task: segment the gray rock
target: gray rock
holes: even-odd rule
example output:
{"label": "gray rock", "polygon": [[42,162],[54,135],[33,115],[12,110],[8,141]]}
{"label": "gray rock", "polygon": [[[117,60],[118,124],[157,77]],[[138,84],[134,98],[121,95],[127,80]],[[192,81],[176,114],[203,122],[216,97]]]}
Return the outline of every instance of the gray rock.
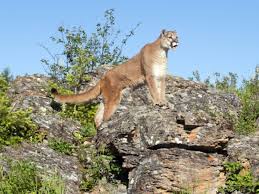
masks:
{"label": "gray rock", "polygon": [[259,180],[259,131],[256,132],[256,133],[249,136],[237,136],[229,141],[227,149],[228,153],[229,160],[231,161],[240,162],[246,169],[251,170],[252,174]]}
{"label": "gray rock", "polygon": [[129,175],[129,184],[128,193],[170,193],[174,192],[187,191],[191,193],[216,193],[218,187],[223,185],[225,178],[221,167],[223,156],[218,154],[208,154],[197,151],[193,151],[175,148],[169,149],[158,149],[150,153],[140,161],[138,166],[131,171]]}
{"label": "gray rock", "polygon": [[165,193],[176,192],[182,190],[191,190],[192,193],[201,193],[203,192],[216,193],[217,188],[224,185],[225,176],[222,172],[222,163],[226,158],[227,152],[226,147],[229,140],[234,137],[233,127],[229,119],[230,115],[235,117],[238,113],[239,101],[235,95],[215,91],[211,94],[205,85],[200,84],[180,78],[167,76],[167,94],[168,106],[164,107],[154,106],[145,85],[134,88],[125,90],[120,106],[109,122],[103,124],[99,130],[96,140],[98,144],[105,143],[114,146],[124,160],[123,167],[129,169],[129,193]]}
{"label": "gray rock", "polygon": [[47,91],[47,86],[50,79],[42,75],[35,75],[31,76],[19,77],[15,79],[9,92],[9,96],[13,97],[13,105],[14,109],[22,108],[23,109],[32,109],[32,116],[31,114],[32,119],[39,127],[43,131],[47,131],[48,138],[55,137],[61,138],[71,143],[72,143],[73,139],[72,133],[80,129],[80,124],[77,122],[70,119],[65,119],[58,115],[56,111],[52,107],[53,100],[47,95],[49,91]]}

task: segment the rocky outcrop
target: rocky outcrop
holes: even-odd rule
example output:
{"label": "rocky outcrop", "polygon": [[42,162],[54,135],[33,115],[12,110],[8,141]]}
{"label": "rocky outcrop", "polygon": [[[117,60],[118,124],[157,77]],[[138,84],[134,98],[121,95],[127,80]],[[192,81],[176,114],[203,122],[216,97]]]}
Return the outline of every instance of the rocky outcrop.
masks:
{"label": "rocky outcrop", "polygon": [[32,111],[31,117],[34,122],[39,126],[39,130],[45,131],[47,132],[48,138],[57,137],[61,138],[69,142],[73,142],[73,137],[72,133],[75,131],[80,129],[80,124],[77,122],[70,119],[65,119],[58,115],[56,111],[52,107],[53,100],[48,94],[49,91],[47,91],[49,78],[41,75],[35,75],[33,76],[17,77],[14,81],[9,91],[9,95],[13,100],[13,105],[14,109],[20,108],[25,109],[31,109]]}
{"label": "rocky outcrop", "polygon": [[216,193],[217,188],[224,185],[224,175],[222,165],[227,156],[227,145],[230,139],[234,137],[234,133],[229,118],[230,116],[236,116],[239,105],[239,101],[235,95],[223,93],[216,91],[210,90],[204,85],[174,77],[167,76],[167,94],[168,106],[160,107],[154,106],[152,103],[146,87],[140,87],[132,89],[127,89],[124,94],[120,107],[110,121],[102,125],[97,136],[97,142],[109,144],[113,146],[122,157],[124,161],[123,166],[129,170],[129,180],[128,193],[169,193],[184,190],[194,193]]}
{"label": "rocky outcrop", "polygon": [[36,165],[36,167],[44,171],[45,174],[53,175],[58,174],[64,179],[65,183],[65,189],[66,193],[76,194],[80,193],[79,186],[80,181],[82,177],[80,166],[80,164],[77,158],[73,156],[69,156],[62,154],[58,153],[46,145],[42,144],[32,144],[24,143],[16,148],[10,147],[6,147],[2,150],[0,154],[1,158],[5,159],[6,158],[19,161],[24,160],[32,162]]}
{"label": "rocky outcrop", "polygon": [[[231,118],[237,116],[240,106],[238,98],[234,95],[210,89],[205,85],[177,77],[168,76],[166,95],[168,103],[165,107],[153,106],[149,93],[144,85],[125,90],[119,107],[110,120],[102,125],[94,139],[97,146],[101,144],[108,144],[121,161],[123,167],[128,171],[128,178],[127,193],[176,193],[180,191],[185,191],[191,193],[216,193],[218,188],[225,184],[225,176],[222,165],[226,161],[239,161],[251,169],[254,175],[259,179],[259,149],[258,145],[259,139],[258,133],[252,136],[238,136],[234,134]],[[80,193],[79,184],[82,177],[81,170],[81,164],[75,156],[67,156],[57,153],[46,145],[50,137],[59,137],[69,142],[74,142],[72,133],[80,129],[80,124],[70,119],[64,119],[51,107],[52,99],[48,96],[47,85],[49,78],[39,75],[19,77],[12,83],[9,94],[13,99],[13,108],[32,108],[32,119],[38,124],[39,129],[46,132],[44,143],[34,144],[24,143],[17,148],[6,147],[0,152],[1,156],[17,159],[31,159],[39,168],[43,168],[50,172],[56,169],[66,181],[67,193]],[[100,69],[93,77],[93,81],[86,88],[92,86],[109,67]],[[93,193],[108,193],[103,187],[94,188]],[[125,188],[117,190],[113,188],[112,193],[125,193]]]}
{"label": "rocky outcrop", "polygon": [[259,181],[259,131],[255,132],[257,133],[247,136],[237,136],[229,141],[227,149],[228,155],[230,161],[240,162],[245,168],[246,169],[251,169],[251,171],[254,177],[256,177]]}
{"label": "rocky outcrop", "polygon": [[32,113],[31,115],[32,119],[37,125],[40,131],[47,136],[43,139],[43,143],[33,144],[23,143],[19,146],[13,147],[4,147],[0,152],[1,158],[8,158],[16,160],[28,160],[34,162],[39,169],[43,169],[51,174],[57,172],[64,180],[66,185],[65,189],[67,193],[76,194],[80,193],[79,185],[82,177],[80,161],[74,156],[68,156],[58,153],[49,147],[48,146],[48,140],[52,138],[61,138],[68,142],[73,142],[73,137],[72,133],[80,128],[80,124],[70,119],[66,119],[57,114],[57,112],[51,107],[52,99],[48,95],[47,86],[49,78],[41,75],[31,76],[17,77],[13,82],[9,91],[9,95],[13,101],[13,109],[23,108],[24,109],[31,109]]}

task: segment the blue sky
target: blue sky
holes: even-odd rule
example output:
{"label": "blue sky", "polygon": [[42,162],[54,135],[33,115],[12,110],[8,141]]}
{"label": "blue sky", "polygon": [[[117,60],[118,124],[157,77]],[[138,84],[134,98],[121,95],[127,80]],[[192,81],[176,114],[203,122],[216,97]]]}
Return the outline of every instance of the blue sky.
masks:
{"label": "blue sky", "polygon": [[93,31],[96,23],[102,21],[104,11],[111,8],[115,8],[115,14],[119,28],[125,33],[141,21],[141,25],[137,30],[136,34],[129,42],[124,51],[124,54],[130,57],[137,53],[143,45],[154,40],[163,28],[177,30],[180,40],[180,47],[174,52],[170,52],[169,57],[168,70],[170,74],[181,76],[186,78],[192,74],[192,71],[198,69],[203,77],[210,75],[214,72],[219,72],[223,74],[230,72],[234,72],[243,77],[249,77],[253,72],[257,64],[259,64],[259,1],[223,0],[212,1],[200,0],[193,1],[187,0],[161,0],[157,1],[153,0],[120,0],[97,0],[93,1],[77,0],[70,1],[52,0],[27,0],[21,1],[7,0],[0,3],[0,22],[1,26],[0,35],[0,72],[3,68],[8,67],[14,75],[21,75],[27,73],[42,73],[44,72],[40,59],[48,57],[47,52],[38,45],[43,44],[55,52],[53,45],[48,38],[56,33],[58,26],[63,25],[68,27],[77,26],[82,26],[89,32]]}

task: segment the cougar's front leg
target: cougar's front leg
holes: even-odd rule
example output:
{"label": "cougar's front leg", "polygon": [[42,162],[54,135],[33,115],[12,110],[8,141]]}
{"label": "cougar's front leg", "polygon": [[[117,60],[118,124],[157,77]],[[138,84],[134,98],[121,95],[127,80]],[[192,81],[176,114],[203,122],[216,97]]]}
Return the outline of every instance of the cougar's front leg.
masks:
{"label": "cougar's front leg", "polygon": [[161,88],[160,93],[160,100],[162,104],[166,104],[167,102],[165,95],[166,89],[166,80],[164,79],[166,79],[164,75],[162,78],[161,76],[160,83]]}
{"label": "cougar's front leg", "polygon": [[153,102],[155,105],[160,104],[160,94],[159,90],[160,86],[159,80],[157,80],[155,76],[151,75],[147,75],[146,78],[147,85],[152,98]]}

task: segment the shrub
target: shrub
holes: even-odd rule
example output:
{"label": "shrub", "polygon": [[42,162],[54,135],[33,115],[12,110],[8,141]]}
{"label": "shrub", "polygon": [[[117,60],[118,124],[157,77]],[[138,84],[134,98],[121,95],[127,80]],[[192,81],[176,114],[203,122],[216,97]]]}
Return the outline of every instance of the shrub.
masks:
{"label": "shrub", "polygon": [[258,66],[255,72],[255,76],[249,80],[244,80],[243,83],[242,87],[237,91],[237,93],[240,98],[242,104],[242,108],[239,115],[239,119],[237,121],[236,126],[235,128],[238,133],[243,134],[248,134],[256,131],[257,130],[256,119],[259,118],[259,68]]}
{"label": "shrub", "polygon": [[74,148],[73,144],[69,143],[64,140],[60,139],[50,139],[48,143],[48,146],[56,151],[57,151],[64,154],[68,155],[72,155]]}
{"label": "shrub", "polygon": [[80,122],[83,127],[86,128],[91,124],[93,123],[95,114],[97,109],[97,104],[79,105],[71,105],[67,104],[61,113],[61,117],[62,116],[74,119]]}
{"label": "shrub", "polygon": [[[236,162],[228,162],[224,164],[224,168],[227,176],[226,179],[225,187],[219,189],[220,193],[226,194],[228,193],[232,193],[235,191],[239,191],[243,193],[256,194],[258,194],[259,192],[259,182],[255,180],[250,171],[244,171],[244,169],[240,163]],[[240,172],[243,171],[242,173]]]}
{"label": "shrub", "polygon": [[13,80],[13,75],[11,73],[9,68],[4,68],[2,72],[1,71],[0,76],[4,78],[7,82],[9,82]]}
{"label": "shrub", "polygon": [[[104,23],[96,23],[96,31],[89,35],[82,27],[74,27],[70,29],[60,26],[58,30],[59,35],[55,37],[51,37],[51,41],[61,48],[62,52],[58,54],[52,54],[48,48],[44,46],[42,46],[49,54],[52,60],[44,59],[40,61],[45,65],[47,73],[53,78],[54,82],[49,82],[49,90],[52,88],[56,88],[62,94],[68,94],[77,93],[81,88],[85,84],[91,79],[89,73],[95,71],[96,67],[103,64],[117,64],[122,62],[128,58],[122,54],[123,49],[127,42],[134,34],[136,29],[140,25],[138,24],[123,37],[121,37],[121,30],[116,29],[116,21],[114,15],[114,10],[111,9],[104,12]],[[96,131],[94,128],[94,116],[97,109],[97,104],[90,104],[86,105],[67,105],[62,110],[61,115],[67,117],[78,120],[83,126],[79,134],[75,134],[81,137],[80,141],[83,141],[83,137],[95,135]],[[61,108],[55,104],[56,108],[60,110]]]}
{"label": "shrub", "polygon": [[[96,133],[95,125],[94,122],[94,118],[96,111],[98,107],[98,104],[81,104],[77,105],[67,104],[61,107],[61,105],[57,103],[53,102],[52,107],[60,112],[61,110],[60,115],[66,118],[70,118],[79,121],[82,126],[81,130],[78,132],[74,133],[75,138],[80,142],[82,142],[88,137],[93,137]],[[64,88],[56,83],[52,82],[49,82],[48,89],[46,90],[50,91],[51,88],[57,88],[60,94],[70,94],[74,93],[70,90]]]}
{"label": "shrub", "polygon": [[19,143],[25,139],[30,140],[28,139],[34,138],[33,137],[36,132],[37,127],[30,117],[30,111],[28,110],[20,110],[22,109],[13,110],[13,107],[11,106],[11,102],[6,93],[8,88],[8,83],[6,79],[2,76],[0,76],[0,145],[10,145],[14,144]]}
{"label": "shrub", "polygon": [[45,66],[48,74],[66,88],[68,88],[74,91],[79,91],[81,85],[89,81],[90,77],[87,73],[92,72],[100,65],[105,64],[117,64],[123,62],[127,57],[122,55],[123,49],[130,37],[134,35],[135,31],[139,24],[128,33],[124,38],[120,38],[121,30],[116,29],[116,22],[113,9],[110,9],[104,12],[104,23],[96,23],[96,31],[89,35],[82,27],[73,27],[71,30],[61,25],[58,29],[59,35],[56,37],[51,37],[52,42],[61,47],[62,51],[60,54],[52,54],[48,48],[44,46],[41,46],[51,55],[51,61],[47,59],[42,59],[41,61]]}
{"label": "shrub", "polygon": [[[84,173],[84,178],[80,186],[81,190],[86,191],[90,191],[98,182],[100,180],[105,177],[108,182],[115,182],[116,178],[120,177],[121,174],[123,174],[123,170],[116,160],[115,156],[106,148],[101,146],[98,150],[90,148],[85,149],[86,153],[83,157],[81,154],[80,161],[88,163],[85,167],[86,169]],[[84,161],[88,159],[88,162]]]}
{"label": "shrub", "polygon": [[0,168],[0,193],[8,194],[19,193],[28,193],[51,194],[64,194],[64,183],[62,179],[58,175],[54,175],[42,178],[42,172],[38,170],[34,164],[27,161],[9,161],[9,168],[10,168],[8,172],[4,172],[2,165]]}

